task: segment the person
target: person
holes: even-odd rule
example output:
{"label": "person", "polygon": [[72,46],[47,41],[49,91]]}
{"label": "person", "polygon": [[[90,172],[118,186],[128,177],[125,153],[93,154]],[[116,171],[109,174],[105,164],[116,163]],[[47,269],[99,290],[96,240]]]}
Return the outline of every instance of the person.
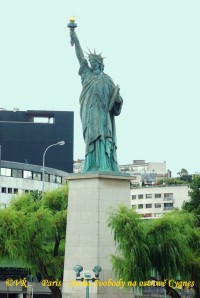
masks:
{"label": "person", "polygon": [[82,172],[95,172],[106,171],[117,172],[119,171],[117,162],[116,149],[117,149],[116,138],[115,117],[120,114],[123,102],[119,92],[119,85],[115,86],[110,76],[104,73],[104,66],[102,54],[90,53],[88,55],[90,66],[89,65],[87,59],[85,58],[77,36],[75,30],[71,30],[70,34],[72,43],[74,43],[76,55],[80,64],[79,74],[81,78],[83,88],[80,97],[80,115],[82,124],[83,136],[85,143],[85,160]]}

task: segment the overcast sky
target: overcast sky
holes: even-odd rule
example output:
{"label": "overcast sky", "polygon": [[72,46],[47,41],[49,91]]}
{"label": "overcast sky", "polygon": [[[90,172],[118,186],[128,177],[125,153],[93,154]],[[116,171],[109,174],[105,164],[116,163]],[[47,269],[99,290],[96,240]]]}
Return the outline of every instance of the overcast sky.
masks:
{"label": "overcast sky", "polygon": [[79,115],[79,97],[81,90],[81,82],[78,73],[79,64],[76,58],[74,48],[70,44],[69,30],[67,24],[70,16],[75,16],[78,26],[76,31],[84,51],[95,49],[105,57],[105,72],[111,76],[115,83],[120,85],[121,92],[124,102],[122,113],[116,119],[118,146],[118,164],[130,163],[135,159],[143,159],[149,162],[166,162],[174,177],[181,168],[186,168],[189,173],[200,172],[200,123],[199,118],[200,82],[200,41],[199,37],[200,19],[200,0],[126,0],[122,1],[106,0],[97,1],[87,0],[0,0],[0,107],[9,110],[15,108],[22,110],[40,109],[51,110],[74,111],[75,119],[74,142],[74,159],[84,158],[84,146]]}

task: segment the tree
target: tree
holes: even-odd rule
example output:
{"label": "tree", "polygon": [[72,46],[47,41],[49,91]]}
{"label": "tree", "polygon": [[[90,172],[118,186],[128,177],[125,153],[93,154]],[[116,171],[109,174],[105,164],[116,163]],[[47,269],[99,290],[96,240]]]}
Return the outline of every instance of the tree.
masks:
{"label": "tree", "polygon": [[61,293],[60,289],[64,263],[65,234],[66,228],[67,202],[67,196],[68,190],[66,185],[64,187],[45,193],[44,201],[35,193],[25,194],[12,200],[10,206],[6,209],[0,211],[0,251],[1,257],[7,257],[11,259],[20,259],[25,266],[30,269],[32,275],[40,272],[41,278],[46,280],[46,285],[48,285],[52,293],[52,298],[57,298],[61,297]]}
{"label": "tree", "polygon": [[143,221],[140,220],[140,216],[134,211],[123,206],[121,206],[118,211],[111,214],[108,222],[108,226],[113,230],[114,234],[114,239],[118,246],[118,250],[121,254],[117,256],[112,256],[113,266],[116,275],[118,275],[124,279],[125,281],[144,280],[149,276],[151,268],[150,255],[149,248],[145,240],[146,234],[146,227]]}
{"label": "tree", "polygon": [[193,213],[197,216],[198,220],[198,225],[200,228],[200,176],[198,175],[193,175],[191,185],[190,183],[189,190],[189,194],[190,200],[184,203],[182,207],[185,210]]}
{"label": "tree", "polygon": [[[193,213],[196,217],[197,221],[197,225],[200,229],[200,176],[198,175],[193,175],[191,185],[190,183],[189,192],[190,200],[184,203],[182,207],[182,208],[188,212]],[[195,280],[195,290],[197,294],[200,298],[200,247],[198,242],[195,238],[195,233],[194,236],[194,240],[190,242],[193,247],[194,251],[193,259],[192,257],[190,264],[191,275],[193,280]]]}
{"label": "tree", "polygon": [[187,170],[184,168],[182,168],[180,172],[177,173],[177,175],[179,175],[181,177],[187,175],[185,176],[189,175]]}
{"label": "tree", "polygon": [[190,175],[186,169],[182,168],[180,172],[179,172],[176,174],[180,176],[179,180],[180,179],[182,181],[186,182],[190,182],[188,183],[192,182],[192,175]]}
{"label": "tree", "polygon": [[[114,211],[110,216],[108,221],[108,225],[112,230],[114,234],[114,239],[117,245],[118,254],[112,256],[113,268],[115,272],[118,276],[126,281],[135,281],[148,280],[152,279],[152,272],[159,276],[162,281],[165,282],[166,293],[172,297],[180,297],[177,292],[167,281],[171,279],[175,279],[179,276],[184,279],[191,278],[191,264],[195,251],[197,252],[196,248],[190,244],[194,242],[196,246],[200,247],[200,236],[199,229],[195,228],[196,220],[194,216],[185,212],[176,210],[166,214],[162,218],[151,220],[142,220],[136,212],[125,207],[121,206],[118,210]],[[200,257],[199,252],[196,256]]]}

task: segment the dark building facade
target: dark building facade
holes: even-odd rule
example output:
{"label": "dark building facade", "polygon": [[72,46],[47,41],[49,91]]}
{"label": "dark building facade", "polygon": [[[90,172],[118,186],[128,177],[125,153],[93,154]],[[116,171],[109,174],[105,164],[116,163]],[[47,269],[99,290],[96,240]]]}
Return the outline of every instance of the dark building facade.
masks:
{"label": "dark building facade", "polygon": [[45,166],[71,173],[73,172],[73,142],[74,120],[74,112],[58,111],[42,111],[34,110],[22,111],[16,110],[10,111],[4,110],[0,110],[0,134],[1,156],[1,160],[32,164],[42,166],[43,162],[43,156],[44,152],[47,147],[60,141],[65,141],[65,145],[61,146],[54,146],[47,151],[45,157]]}

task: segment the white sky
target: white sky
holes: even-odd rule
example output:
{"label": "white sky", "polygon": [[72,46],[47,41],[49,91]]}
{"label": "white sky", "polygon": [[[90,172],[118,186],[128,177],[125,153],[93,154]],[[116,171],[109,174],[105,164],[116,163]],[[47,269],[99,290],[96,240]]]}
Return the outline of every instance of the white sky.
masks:
{"label": "white sky", "polygon": [[200,0],[127,0],[122,1],[106,0],[97,1],[87,0],[0,0],[0,107],[9,110],[16,107],[22,110],[36,109],[74,111],[75,116],[74,147],[74,159],[84,157],[84,144],[79,116],[79,97],[81,90],[81,83],[78,74],[78,62],[75,55],[74,48],[70,44],[69,30],[67,26],[69,17],[75,15],[78,26],[76,30],[83,49],[94,49],[98,52],[102,52],[105,57],[105,73],[109,74],[120,87],[124,103],[122,114],[116,118],[118,145],[118,164],[131,163],[133,159],[144,159],[148,162],[161,162],[166,161],[168,169],[172,170],[174,177],[181,168],[186,168],[189,173],[200,172],[199,100],[200,96],[200,41],[199,37],[200,19]]}

